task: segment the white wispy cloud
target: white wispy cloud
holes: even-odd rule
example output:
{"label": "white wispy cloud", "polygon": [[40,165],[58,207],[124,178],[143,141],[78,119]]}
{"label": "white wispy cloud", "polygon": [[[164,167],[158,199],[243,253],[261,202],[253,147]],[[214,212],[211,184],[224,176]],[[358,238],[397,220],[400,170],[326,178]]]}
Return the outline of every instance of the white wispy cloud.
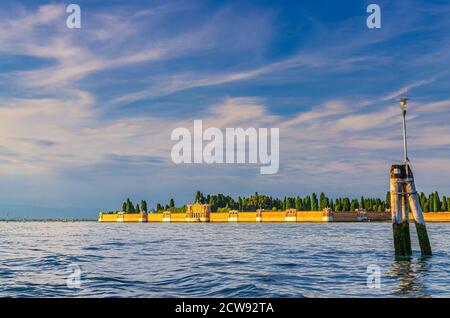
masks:
{"label": "white wispy cloud", "polygon": [[437,79],[433,78],[432,79],[422,80],[416,81],[405,86],[393,92],[392,92],[381,98],[382,101],[387,101],[399,98],[404,96],[408,96],[408,94],[412,89],[416,88],[433,83],[433,82]]}

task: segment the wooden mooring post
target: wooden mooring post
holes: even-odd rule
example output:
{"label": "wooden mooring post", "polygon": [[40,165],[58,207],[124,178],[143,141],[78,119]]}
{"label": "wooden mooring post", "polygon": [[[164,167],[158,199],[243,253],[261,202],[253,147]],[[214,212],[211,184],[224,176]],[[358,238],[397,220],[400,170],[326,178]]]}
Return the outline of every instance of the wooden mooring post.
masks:
{"label": "wooden mooring post", "polygon": [[410,165],[408,165],[407,174],[404,185],[405,192],[408,199],[408,204],[411,211],[414,217],[416,230],[417,232],[420,247],[422,256],[431,256],[432,252],[427,230],[418,194],[415,187],[414,179],[412,170]]}
{"label": "wooden mooring post", "polygon": [[395,252],[395,255],[399,257],[407,257],[412,255],[409,225],[408,208],[407,210],[404,188],[404,181],[406,174],[404,165],[392,165],[390,177],[391,206],[391,210],[393,229],[393,236]]}
{"label": "wooden mooring post", "polygon": [[399,165],[392,165],[390,175],[391,209],[393,228],[393,237],[394,241],[395,255],[399,257],[408,257],[412,255],[410,234],[409,227],[409,210],[413,214],[422,256],[431,256],[432,252],[419,198],[415,186],[414,178],[411,166],[409,162],[407,145],[406,126],[406,116],[408,99],[403,97],[400,101],[400,106],[402,110],[403,120],[403,134],[404,156],[404,163]]}

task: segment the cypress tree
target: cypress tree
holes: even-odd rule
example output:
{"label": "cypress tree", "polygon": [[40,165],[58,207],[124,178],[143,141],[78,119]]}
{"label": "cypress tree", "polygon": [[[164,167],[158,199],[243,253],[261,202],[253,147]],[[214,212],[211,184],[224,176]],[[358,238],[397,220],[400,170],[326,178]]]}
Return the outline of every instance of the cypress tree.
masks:
{"label": "cypress tree", "polygon": [[434,212],[439,212],[441,209],[441,203],[439,195],[437,191],[434,194]]}
{"label": "cypress tree", "polygon": [[342,207],[343,211],[349,211],[350,209],[350,201],[346,196],[343,200],[343,205]]}
{"label": "cypress tree", "polygon": [[429,212],[429,201],[426,201],[423,208],[423,212]]}
{"label": "cypress tree", "polygon": [[287,200],[285,197],[286,206],[285,210],[291,209],[291,203],[288,197]]}
{"label": "cypress tree", "polygon": [[442,201],[441,211],[443,212],[447,212],[448,210],[447,200],[446,196],[443,196]]}
{"label": "cypress tree", "polygon": [[203,196],[201,192],[199,191],[197,191],[196,194],[194,203],[203,203],[201,202],[202,200],[202,196]]}
{"label": "cypress tree", "polygon": [[304,208],[306,211],[310,211],[312,210],[311,207],[311,200],[310,196],[306,196],[304,200]]}
{"label": "cypress tree", "polygon": [[319,210],[321,211],[327,207],[325,194],[322,191],[320,195],[319,206]]}
{"label": "cypress tree", "polygon": [[433,210],[434,206],[434,196],[435,195],[429,194],[427,200],[428,211],[426,212],[431,212]]}
{"label": "cypress tree", "polygon": [[134,212],[134,208],[132,203],[130,199],[128,197],[126,201],[125,213],[132,213]]}
{"label": "cypress tree", "polygon": [[427,201],[427,199],[424,193],[425,192],[421,192],[421,193],[419,198],[422,209],[424,212],[428,212],[426,211],[425,210],[425,205]]}
{"label": "cypress tree", "polygon": [[330,204],[329,205],[331,206],[329,206],[334,212],[335,210],[335,205],[333,199],[330,199]]}
{"label": "cypress tree", "polygon": [[351,202],[350,207],[350,211],[354,211],[359,208],[359,204],[357,199],[353,199]]}
{"label": "cypress tree", "polygon": [[388,208],[390,208],[391,195],[390,191],[387,191],[386,194],[385,204],[386,208],[390,209]]}
{"label": "cypress tree", "polygon": [[300,197],[298,196],[297,195],[295,202],[295,209],[299,211],[303,210],[302,209],[302,201]]}
{"label": "cypress tree", "polygon": [[318,211],[319,206],[318,205],[318,201],[316,193],[312,193],[311,204],[311,210],[314,211]]}
{"label": "cypress tree", "polygon": [[142,200],[141,203],[141,207],[142,211],[146,213],[148,212],[147,203],[145,200]]}

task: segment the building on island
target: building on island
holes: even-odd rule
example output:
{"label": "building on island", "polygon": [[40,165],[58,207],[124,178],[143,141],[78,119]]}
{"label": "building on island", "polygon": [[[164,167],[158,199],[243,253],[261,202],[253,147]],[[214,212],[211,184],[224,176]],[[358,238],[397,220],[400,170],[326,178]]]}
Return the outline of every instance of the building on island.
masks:
{"label": "building on island", "polygon": [[186,221],[189,222],[208,222],[210,221],[210,217],[211,209],[209,204],[202,204],[196,203],[191,205],[187,205],[186,210]]}
{"label": "building on island", "polygon": [[169,211],[164,211],[163,214],[162,222],[171,222],[171,212]]}
{"label": "building on island", "polygon": [[334,211],[330,208],[325,208],[323,211],[322,218],[322,222],[333,222],[334,220]]}
{"label": "building on island", "polygon": [[230,210],[228,213],[228,222],[238,222],[238,214],[239,214],[237,210]]}
{"label": "building on island", "polygon": [[288,222],[297,222],[297,210],[295,209],[289,209],[285,211],[285,221]]}

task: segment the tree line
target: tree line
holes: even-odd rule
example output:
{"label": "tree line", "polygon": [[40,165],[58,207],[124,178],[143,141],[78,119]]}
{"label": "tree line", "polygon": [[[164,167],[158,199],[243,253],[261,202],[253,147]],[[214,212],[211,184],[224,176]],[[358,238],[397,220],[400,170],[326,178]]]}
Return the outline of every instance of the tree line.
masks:
{"label": "tree line", "polygon": [[377,198],[370,198],[350,199],[347,197],[340,197],[333,199],[329,198],[322,192],[319,196],[315,193],[303,197],[299,196],[293,197],[276,198],[269,196],[256,193],[248,197],[243,197],[239,196],[237,200],[222,194],[204,196],[199,190],[195,198],[195,202],[206,204],[210,204],[212,212],[219,212],[231,210],[246,211],[255,211],[259,209],[278,211],[282,211],[291,209],[295,209],[299,211],[321,211],[326,208],[330,208],[335,211],[353,211],[360,208],[369,211],[385,211],[388,207],[387,202]]}
{"label": "tree line", "polygon": [[[288,197],[278,198],[261,194],[256,192],[252,195],[248,197],[240,196],[236,200],[228,195],[220,194],[209,194],[205,196],[202,192],[197,191],[194,199],[194,203],[209,204],[212,212],[226,212],[231,210],[246,211],[255,211],[259,209],[278,211],[293,209],[300,211],[321,211],[326,208],[330,208],[334,211],[354,211],[358,209],[363,209],[370,212],[381,212],[390,209],[390,192],[387,191],[385,199],[377,198],[366,198],[362,195],[360,198],[338,197],[333,199],[326,196],[323,192],[318,195],[314,193],[304,196]],[[170,199],[168,204],[157,203],[154,209],[148,209],[146,199],[135,205],[128,197],[122,204],[122,211],[126,213],[153,212],[161,212],[165,211],[178,212],[183,212],[187,209],[185,205],[177,207],[173,198]],[[441,198],[438,192],[433,192],[427,196],[422,192],[420,195],[420,202],[424,212],[446,212],[450,211],[450,198],[445,196]]]}

